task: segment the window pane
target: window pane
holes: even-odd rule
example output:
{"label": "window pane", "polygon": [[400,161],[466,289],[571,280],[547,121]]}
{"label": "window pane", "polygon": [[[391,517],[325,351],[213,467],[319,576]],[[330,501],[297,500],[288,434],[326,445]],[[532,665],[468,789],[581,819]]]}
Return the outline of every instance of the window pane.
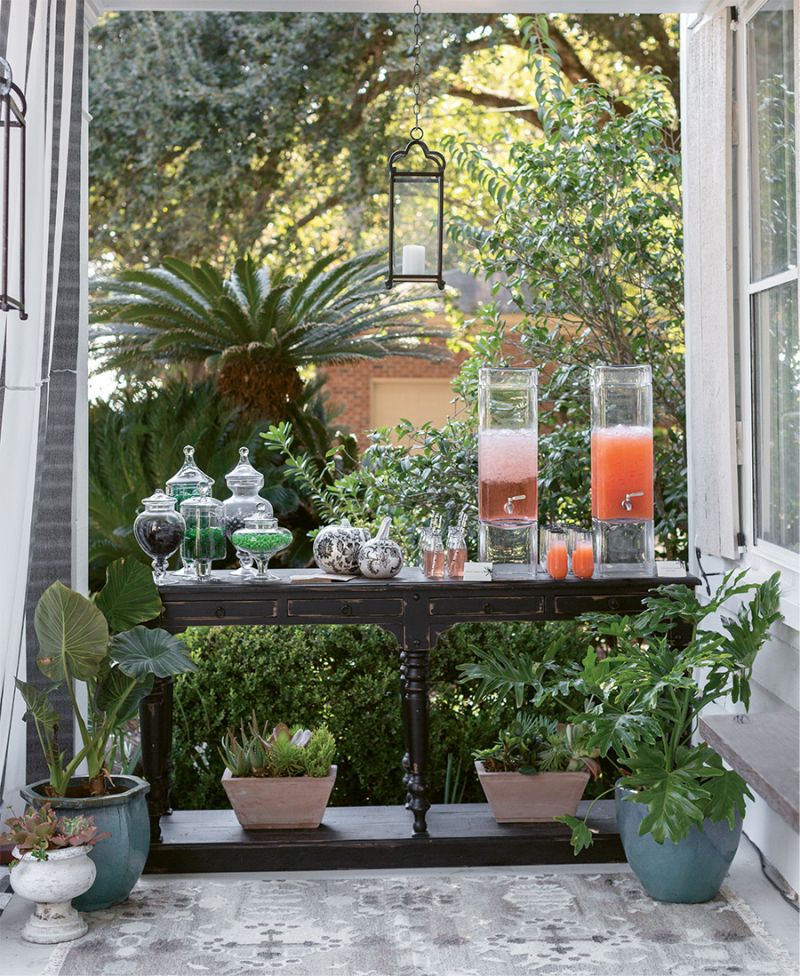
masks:
{"label": "window pane", "polygon": [[755,376],[756,410],[755,428],[757,537],[796,552],[800,551],[800,349],[798,335],[798,282],[784,284],[754,295],[753,314],[755,346]]}
{"label": "window pane", "polygon": [[748,24],[749,101],[751,145],[752,251],[752,279],[757,281],[786,270],[797,262],[795,146],[794,38],[792,0],[770,0]]}

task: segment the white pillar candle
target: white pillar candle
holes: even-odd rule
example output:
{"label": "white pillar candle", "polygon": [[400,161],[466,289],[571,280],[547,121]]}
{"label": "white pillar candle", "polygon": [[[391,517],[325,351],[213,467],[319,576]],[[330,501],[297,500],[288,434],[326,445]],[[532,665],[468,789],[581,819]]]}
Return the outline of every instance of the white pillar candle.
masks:
{"label": "white pillar candle", "polygon": [[425,265],[426,251],[425,246],[419,245],[404,245],[402,253],[402,274],[407,275],[425,275]]}

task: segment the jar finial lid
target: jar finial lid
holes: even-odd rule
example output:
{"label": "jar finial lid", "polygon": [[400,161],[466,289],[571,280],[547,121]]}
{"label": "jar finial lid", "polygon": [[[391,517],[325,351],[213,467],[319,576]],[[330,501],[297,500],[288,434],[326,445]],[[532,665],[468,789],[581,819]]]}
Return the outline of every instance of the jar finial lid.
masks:
{"label": "jar finial lid", "polygon": [[146,498],[142,499],[142,502],[149,511],[160,510],[167,511],[175,509],[177,499],[165,493],[161,488],[156,488],[152,495]]}
{"label": "jar finial lid", "polygon": [[237,464],[225,477],[226,484],[232,491],[236,488],[254,488],[259,491],[264,484],[264,477],[252,464],[249,459],[249,448],[243,445],[239,450],[239,459]]}

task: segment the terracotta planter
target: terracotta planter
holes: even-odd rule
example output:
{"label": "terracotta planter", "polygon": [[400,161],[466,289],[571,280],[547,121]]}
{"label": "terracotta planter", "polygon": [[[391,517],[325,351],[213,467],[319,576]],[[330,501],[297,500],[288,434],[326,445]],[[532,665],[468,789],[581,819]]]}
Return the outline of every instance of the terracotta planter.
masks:
{"label": "terracotta planter", "polygon": [[222,783],[239,822],[244,829],[312,829],[320,826],[336,778],[337,766],[331,765],[328,777],[233,777],[227,768],[223,774]]}
{"label": "terracotta planter", "polygon": [[574,815],[589,779],[589,772],[547,772],[530,775],[517,772],[487,772],[482,762],[476,760],[475,765],[480,781],[493,815],[498,823],[531,823],[551,821],[553,817],[565,814]]}

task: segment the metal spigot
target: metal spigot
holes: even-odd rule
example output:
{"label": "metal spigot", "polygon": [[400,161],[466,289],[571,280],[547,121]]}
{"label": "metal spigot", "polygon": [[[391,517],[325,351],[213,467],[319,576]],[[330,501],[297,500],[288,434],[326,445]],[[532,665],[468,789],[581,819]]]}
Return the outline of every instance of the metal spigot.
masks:
{"label": "metal spigot", "polygon": [[525,500],[527,496],[524,493],[523,495],[511,496],[508,498],[506,503],[504,506],[504,510],[508,515],[512,515],[514,511],[514,502],[517,501]]}
{"label": "metal spigot", "polygon": [[638,497],[643,497],[645,492],[639,491],[637,492],[632,492],[626,493],[621,503],[621,507],[628,512],[632,511],[633,505],[632,499]]}

